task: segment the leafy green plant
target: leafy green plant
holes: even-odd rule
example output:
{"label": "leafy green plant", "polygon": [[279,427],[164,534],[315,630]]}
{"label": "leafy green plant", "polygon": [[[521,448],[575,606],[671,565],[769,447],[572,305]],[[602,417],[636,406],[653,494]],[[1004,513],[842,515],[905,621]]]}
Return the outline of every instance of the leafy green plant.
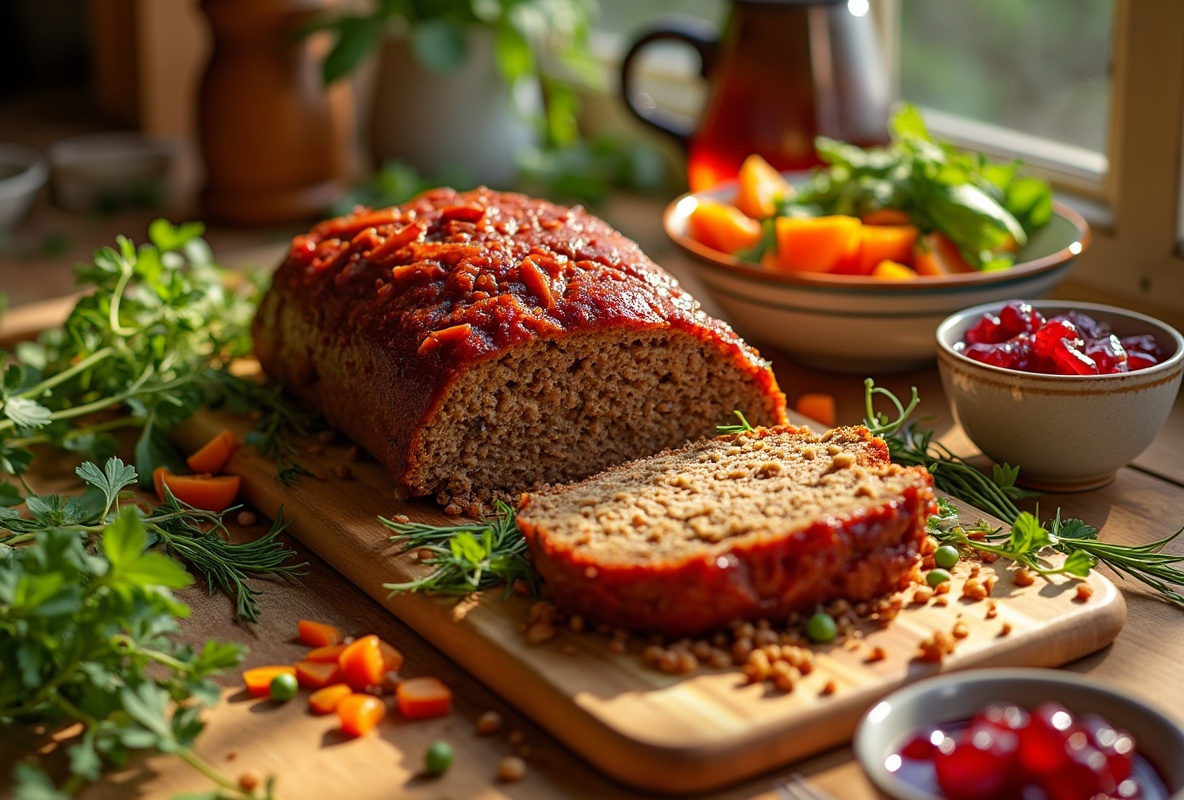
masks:
{"label": "leafy green plant", "polygon": [[[203,728],[201,712],[221,696],[211,678],[238,665],[245,651],[240,645],[210,640],[196,650],[177,641],[178,621],[190,612],[172,593],[193,581],[178,562],[150,548],[150,531],[138,509],[132,503],[119,509],[97,531],[86,531],[73,524],[48,525],[18,547],[0,543],[0,722],[43,723],[56,730],[78,723],[82,730],[67,747],[69,777],[58,787],[43,770],[27,762],[16,765],[16,798],[55,800],[70,796],[98,778],[105,769],[124,765],[132,752],[146,749],[177,755],[212,780],[218,788],[207,797],[255,797],[195,755],[191,746]],[[100,472],[93,464],[84,473],[94,492],[72,501],[41,499],[36,505],[44,523],[55,513],[64,519],[83,513],[81,508],[114,509],[119,489],[135,472],[119,462]],[[272,787],[269,782],[262,796],[271,797]]]}
{"label": "leafy green plant", "polygon": [[121,235],[115,247],[100,248],[91,263],[80,264],[75,272],[82,295],[62,327],[45,332],[37,341],[18,343],[11,353],[0,351],[0,471],[19,477],[31,466],[34,445],[48,444],[98,462],[116,452],[115,432],[135,432],[135,464],[143,486],[158,465],[178,470],[183,462],[168,433],[204,405],[230,404],[263,412],[260,428],[268,433],[259,443],[272,449],[289,478],[299,475],[275,441],[294,427],[309,424],[311,417],[278,391],[270,392],[229,372],[229,363],[252,352],[251,329],[259,288],[215,264],[199,223],[176,225],[157,219],[149,227],[150,242],[139,246]]}
{"label": "leafy green plant", "polygon": [[323,63],[323,79],[327,85],[352,72],[381,42],[386,33],[397,30],[405,34],[418,61],[432,70],[448,71],[464,63],[468,55],[467,31],[475,26],[489,29],[494,37],[495,66],[514,97],[525,96],[517,88],[522,82],[539,81],[551,99],[541,125],[552,144],[570,143],[578,137],[574,121],[578,106],[572,93],[566,91],[541,68],[539,51],[542,46],[566,69],[585,80],[592,81],[595,72],[588,44],[589,28],[596,11],[595,0],[374,0],[369,12],[335,14],[312,25],[308,30],[328,30],[335,41]]}
{"label": "leafy green plant", "polygon": [[864,148],[820,136],[814,145],[827,167],[815,171],[783,211],[788,214],[804,208],[816,213],[860,216],[886,207],[906,211],[923,232],[938,230],[955,242],[966,261],[980,270],[1004,269],[1015,262],[1015,248],[1025,246],[1029,234],[1046,224],[1052,217],[1052,191],[1046,181],[1023,173],[1019,162],[997,163],[980,154],[960,149],[932,138],[916,108],[905,105],[890,120],[892,143],[885,147]]}

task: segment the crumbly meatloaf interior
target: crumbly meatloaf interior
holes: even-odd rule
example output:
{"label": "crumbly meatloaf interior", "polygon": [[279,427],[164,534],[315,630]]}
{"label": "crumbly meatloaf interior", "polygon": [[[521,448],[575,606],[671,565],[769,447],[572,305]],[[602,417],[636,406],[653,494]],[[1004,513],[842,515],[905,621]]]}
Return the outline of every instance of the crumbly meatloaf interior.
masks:
{"label": "crumbly meatloaf interior", "polygon": [[618,329],[574,334],[558,339],[534,341],[474,366],[459,379],[415,441],[412,461],[416,466],[407,483],[417,493],[435,494],[444,503],[488,502],[494,493],[514,493],[539,485],[564,483],[592,475],[612,465],[715,434],[715,426],[736,421],[732,411],[739,410],[754,424],[776,424],[782,412],[732,351],[677,329],[629,332]]}
{"label": "crumbly meatloaf interior", "polygon": [[524,514],[546,535],[552,548],[579,552],[580,560],[609,566],[675,562],[703,558],[705,550],[723,553],[737,547],[759,546],[761,540],[783,538],[825,516],[844,517],[882,504],[906,492],[918,480],[912,472],[881,461],[878,450],[869,450],[866,432],[857,428],[840,428],[818,437],[807,429],[786,435],[721,438],[625,465],[560,491],[533,495]]}

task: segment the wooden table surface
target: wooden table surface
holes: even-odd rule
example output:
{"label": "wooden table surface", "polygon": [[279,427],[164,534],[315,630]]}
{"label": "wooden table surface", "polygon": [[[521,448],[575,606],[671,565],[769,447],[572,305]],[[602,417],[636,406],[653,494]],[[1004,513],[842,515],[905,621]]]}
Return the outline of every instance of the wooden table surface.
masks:
{"label": "wooden table surface", "polygon": [[[183,595],[194,611],[184,625],[184,636],[195,643],[211,637],[241,641],[251,647],[245,666],[293,662],[303,651],[294,636],[298,618],[317,619],[356,633],[374,632],[399,645],[407,655],[407,673],[438,675],[455,690],[454,711],[447,718],[413,723],[388,720],[374,736],[348,741],[335,734],[333,720],[307,715],[301,702],[278,706],[245,698],[235,675],[224,678],[224,698],[208,715],[208,726],[196,749],[229,776],[248,770],[277,775],[279,795],[285,798],[473,798],[642,797],[605,777],[522,716],[294,540],[289,542],[309,564],[308,574],[298,583],[264,585],[262,623],[251,628],[234,624],[227,599],[191,589]],[[1080,518],[1100,528],[1105,540],[1133,544],[1160,538],[1184,525],[1184,394],[1158,440],[1107,487],[1078,494],[1047,494],[1039,500],[1042,517],[1059,505],[1066,516]],[[1110,647],[1063,667],[1105,681],[1160,708],[1179,725],[1184,726],[1184,686],[1179,671],[1184,659],[1184,610],[1157,599],[1138,585],[1118,579],[1129,609],[1128,622]],[[774,798],[773,781],[792,772],[802,772],[835,797],[856,800],[879,797],[846,747],[842,747],[705,797],[724,799]],[[179,792],[209,790],[209,782],[176,759],[159,756],[139,760],[84,792],[86,798],[167,798]],[[767,351],[791,403],[801,392],[829,392],[837,398],[840,423],[856,423],[863,418],[863,375],[840,375],[805,368]],[[930,424],[956,453],[973,454],[974,450],[950,417],[934,367],[911,373],[878,377],[876,382],[903,396],[915,385],[922,397],[921,414],[935,416]],[[4,795],[11,762],[46,743],[35,730],[0,730],[0,795]],[[431,780],[418,775],[423,753],[430,741],[447,738],[457,752],[454,766],[445,776]],[[0,336],[28,323],[51,325],[63,306],[28,306],[6,320]],[[500,759],[516,753],[524,756],[528,771],[523,781],[504,785],[495,778]],[[473,728],[478,714],[493,708],[506,719],[502,732],[478,737]],[[662,251],[657,256],[697,292],[693,280],[679,270],[676,255]],[[1173,552],[1184,552],[1184,538],[1172,544]],[[662,249],[657,241],[642,246]]]}

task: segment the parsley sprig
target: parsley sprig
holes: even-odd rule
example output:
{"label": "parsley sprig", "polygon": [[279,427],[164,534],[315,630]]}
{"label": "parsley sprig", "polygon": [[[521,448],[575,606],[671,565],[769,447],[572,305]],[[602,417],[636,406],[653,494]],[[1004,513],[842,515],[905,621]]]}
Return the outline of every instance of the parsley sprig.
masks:
{"label": "parsley sprig", "polygon": [[[179,563],[150,547],[150,531],[135,505],[120,507],[94,537],[72,525],[49,526],[20,546],[0,545],[0,723],[39,721],[57,729],[80,723],[82,731],[67,748],[70,776],[58,787],[40,767],[20,762],[14,773],[17,797],[57,800],[71,796],[109,767],[123,765],[131,751],[150,749],[177,755],[215,782],[217,788],[208,797],[255,798],[194,754],[192,744],[203,728],[201,712],[221,695],[211,678],[238,665],[245,651],[240,645],[210,640],[196,650],[177,641],[178,621],[190,612],[172,593],[189,585],[193,579]],[[110,490],[130,474],[121,467],[104,471]],[[93,474],[99,493],[89,501],[104,505],[111,496]],[[66,502],[55,513],[77,513]],[[273,796],[270,782],[261,796]]]}
{"label": "parsley sprig", "polygon": [[195,221],[175,226],[162,218],[149,225],[149,242],[138,246],[125,236],[96,251],[92,262],[78,265],[75,278],[83,294],[62,326],[44,333],[35,341],[18,343],[12,351],[0,353],[0,471],[20,477],[33,460],[32,446],[44,444],[79,453],[84,459],[100,462],[116,452],[115,432],[126,429],[135,433],[134,463],[145,487],[157,465],[177,469],[183,462],[168,433],[203,406],[225,404],[262,413],[253,441],[277,458],[286,481],[298,479],[300,472],[281,443],[310,418],[280,391],[231,374],[229,364],[253,351],[250,331],[260,287],[218,266],[202,236],[203,226]]}
{"label": "parsley sprig", "polygon": [[509,589],[519,579],[528,581],[533,588],[537,583],[537,577],[531,565],[525,540],[517,525],[514,509],[503,501],[495,500],[495,513],[479,523],[450,526],[438,526],[413,522],[401,523],[379,516],[380,522],[395,533],[390,539],[399,546],[400,552],[418,549],[427,555],[421,562],[433,568],[426,575],[408,582],[382,584],[391,593],[422,591],[439,594],[462,595],[503,584]]}
{"label": "parsley sprig", "polygon": [[[926,467],[933,476],[936,488],[1002,520],[1009,528],[994,529],[984,523],[968,528],[957,524],[957,511],[947,503],[940,503],[940,513],[930,520],[929,530],[941,541],[1010,558],[1041,574],[1065,573],[1084,578],[1099,563],[1105,564],[1121,577],[1134,579],[1154,589],[1162,598],[1183,606],[1184,556],[1162,552],[1166,546],[1184,533],[1184,527],[1159,540],[1141,545],[1124,545],[1100,541],[1097,529],[1078,519],[1061,519],[1060,510],[1043,526],[1034,514],[1020,511],[1014,501],[1036,495],[1015,486],[1019,468],[994,464],[992,477],[986,475],[932,439],[933,432],[920,430],[908,421],[920,401],[915,387],[907,406],[889,390],[876,386],[871,378],[865,381],[866,426],[887,443],[893,462]],[[895,418],[873,410],[875,397],[885,397],[895,411]],[[1042,553],[1056,551],[1066,556],[1061,566],[1053,567]]]}

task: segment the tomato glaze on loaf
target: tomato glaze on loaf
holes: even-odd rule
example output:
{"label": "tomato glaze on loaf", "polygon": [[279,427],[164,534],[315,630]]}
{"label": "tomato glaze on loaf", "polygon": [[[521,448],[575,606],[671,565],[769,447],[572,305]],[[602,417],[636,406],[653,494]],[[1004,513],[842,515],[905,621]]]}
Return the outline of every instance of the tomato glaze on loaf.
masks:
{"label": "tomato glaze on loaf", "polygon": [[738,409],[757,425],[785,422],[785,400],[767,363],[724,323],[707,315],[675,279],[648,259],[636,244],[582,209],[483,188],[471,191],[431,190],[404,205],[380,210],[360,208],[297,237],[261,303],[254,327],[256,354],[264,370],[377,458],[410,496],[433,496],[452,513],[479,513],[494,496],[515,497],[524,489],[583,478],[614,464],[707,436]]}

